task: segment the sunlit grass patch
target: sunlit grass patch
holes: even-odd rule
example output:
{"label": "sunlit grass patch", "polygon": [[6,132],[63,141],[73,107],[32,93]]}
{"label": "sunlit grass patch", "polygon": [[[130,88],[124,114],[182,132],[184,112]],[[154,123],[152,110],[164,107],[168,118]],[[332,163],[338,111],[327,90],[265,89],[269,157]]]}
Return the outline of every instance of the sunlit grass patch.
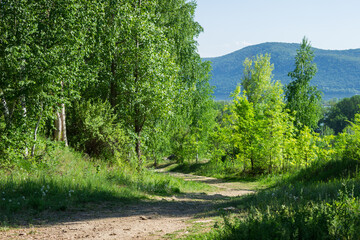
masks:
{"label": "sunlit grass patch", "polygon": [[207,188],[207,184],[189,182],[163,174],[159,174],[145,169],[141,174],[124,165],[110,165],[106,163],[89,159],[85,159],[82,155],[71,150],[59,148],[55,150],[53,157],[49,159],[45,159],[41,167],[29,165],[26,170],[22,164],[21,167],[15,167],[10,171],[1,170],[0,179],[0,221],[4,223],[8,221],[12,221],[17,214],[34,215],[46,210],[53,211],[64,211],[68,209],[75,209],[79,207],[84,207],[88,203],[117,202],[128,203],[135,202],[147,198],[148,195],[167,195]]}
{"label": "sunlit grass patch", "polygon": [[262,180],[272,184],[271,188],[260,190],[255,194],[243,196],[233,199],[223,206],[233,206],[239,214],[232,217],[225,215],[223,221],[218,224],[218,228],[203,236],[195,236],[189,239],[360,239],[359,229],[360,223],[360,182],[358,170],[348,166],[357,166],[356,162],[345,159],[321,164],[316,164],[306,169],[281,175],[272,175]]}

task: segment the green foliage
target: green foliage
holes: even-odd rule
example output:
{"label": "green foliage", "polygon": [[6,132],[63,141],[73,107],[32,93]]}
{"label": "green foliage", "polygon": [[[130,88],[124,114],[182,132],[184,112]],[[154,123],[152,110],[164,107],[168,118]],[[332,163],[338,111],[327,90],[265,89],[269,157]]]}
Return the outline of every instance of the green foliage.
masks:
{"label": "green foliage", "polygon": [[206,62],[205,64],[199,64],[198,68],[201,73],[197,82],[191,82],[195,79],[183,84],[187,85],[191,83],[192,87],[180,93],[177,100],[175,100],[174,115],[170,116],[171,122],[167,125],[168,129],[171,148],[171,153],[176,155],[179,162],[189,161],[192,159],[198,159],[207,155],[209,151],[210,146],[209,142],[210,136],[215,126],[215,116],[216,116],[211,96],[212,90],[208,82],[208,76],[209,66]]}
{"label": "green foliage", "polygon": [[234,126],[235,133],[234,136],[235,148],[236,146],[241,154],[240,160],[242,158],[247,158],[250,160],[250,164],[249,164],[244,161],[244,169],[250,166],[252,171],[263,166],[261,163],[257,162],[258,156],[259,158],[258,146],[261,136],[260,134],[257,134],[259,129],[261,129],[261,126],[259,126],[260,120],[257,122],[255,118],[255,111],[252,103],[248,101],[244,91],[244,96],[242,97],[237,96],[234,102],[234,106],[233,113],[235,115]]}
{"label": "green foliage", "polygon": [[232,117],[229,116],[232,141],[237,150],[237,160],[243,162],[245,172],[249,167],[253,172],[258,171],[262,172],[266,169],[270,172],[275,168],[281,167],[283,159],[284,146],[286,146],[287,137],[292,138],[291,132],[288,126],[292,124],[287,113],[284,109],[283,94],[281,83],[272,81],[272,71],[273,67],[270,63],[270,56],[266,55],[264,56],[260,55],[254,61],[247,59],[244,63],[245,68],[244,77],[242,83],[244,87],[243,96],[240,96],[240,90],[239,86],[233,95],[234,99],[231,107]]}
{"label": "green foliage", "polygon": [[312,62],[314,58],[314,53],[308,40],[304,37],[299,49],[295,58],[295,69],[291,72],[289,74],[293,81],[286,86],[285,96],[286,100],[286,106],[295,117],[295,125],[299,130],[306,126],[315,129],[321,116],[320,117],[321,109],[320,105],[321,99],[321,92],[314,86],[310,86],[310,82],[317,72],[316,64]]}
{"label": "green foliage", "polygon": [[294,164],[298,166],[307,166],[313,161],[316,159],[316,152],[317,148],[315,140],[316,138],[312,133],[310,129],[306,126],[305,126],[303,130],[300,131],[297,137],[297,146],[296,150],[297,150]]}
{"label": "green foliage", "polygon": [[[197,44],[194,39],[202,30],[201,26],[194,20],[196,3],[183,0],[169,1],[152,1],[144,0],[135,3],[129,0],[104,1],[79,1],[67,0],[59,2],[44,0],[36,2],[25,0],[3,5],[0,10],[1,19],[0,28],[0,151],[3,162],[13,158],[28,158],[31,152],[39,142],[39,135],[51,138],[54,132],[61,132],[60,127],[54,124],[61,112],[63,122],[66,108],[69,115],[67,130],[72,144],[82,150],[94,155],[113,156],[115,152],[120,153],[118,157],[124,159],[129,145],[133,147],[138,157],[138,166],[142,165],[142,151],[155,155],[159,158],[170,152],[181,152],[181,158],[189,159],[208,154],[208,134],[213,126],[211,89],[208,83],[210,67],[209,63],[203,62],[196,50]],[[177,143],[180,147],[183,143],[188,147],[181,149],[170,145],[170,139],[178,136]],[[182,132],[173,131],[178,122]],[[107,101],[112,108],[101,104]],[[152,134],[153,128],[157,128],[157,134]],[[65,124],[61,130],[65,130]]]}
{"label": "green foliage", "polygon": [[[360,237],[358,230],[360,205],[359,144],[358,146],[360,125],[359,116],[355,116],[355,122],[343,133],[337,136],[327,136],[323,138],[307,136],[311,131],[305,129],[300,138],[304,139],[300,141],[305,143],[309,151],[311,146],[322,148],[323,153],[319,153],[319,149],[315,151],[316,159],[301,169],[289,171],[285,174],[268,176],[264,181],[273,182],[273,188],[261,190],[254,194],[240,197],[231,201],[229,205],[236,207],[240,213],[232,216],[224,215],[224,224],[216,224],[217,228],[208,234],[200,236],[196,236],[192,238],[207,239],[356,239]],[[311,142],[305,139],[312,139]]]}
{"label": "green foliage", "polygon": [[241,83],[246,93],[249,102],[251,102],[255,105],[260,104],[265,101],[267,94],[266,94],[271,86],[272,82],[272,73],[274,66],[270,62],[270,55],[267,54],[263,55],[257,55],[256,59],[252,60],[248,58],[244,60],[244,76]]}
{"label": "green foliage", "polygon": [[356,114],[355,117],[354,123],[351,123],[351,127],[348,129],[350,132],[349,136],[348,134],[347,144],[346,148],[344,152],[344,157],[351,159],[358,160],[360,160],[360,114]]}
{"label": "green foliage", "polygon": [[[85,1],[77,2],[70,0],[59,2],[52,2],[44,0],[38,2],[28,1],[19,1],[9,4],[3,3],[0,11],[1,19],[0,26],[1,30],[0,41],[0,75],[1,121],[5,121],[6,127],[0,134],[6,139],[8,147],[20,150],[25,158],[30,154],[30,149],[35,149],[37,133],[44,129],[45,122],[53,121],[60,106],[72,98],[78,97],[79,86],[84,85],[92,76],[84,61],[88,49],[86,32],[93,30],[89,24],[93,19],[87,15],[93,6]],[[13,138],[22,144],[14,144]],[[83,75],[88,76],[86,80]]]}
{"label": "green foliage", "polygon": [[101,157],[108,160],[112,158],[126,159],[130,151],[130,140],[123,129],[121,125],[116,123],[117,116],[113,112],[113,110],[108,102],[95,101],[95,102],[88,101],[86,102],[74,102],[72,107],[69,112],[68,117],[69,143],[74,146],[80,151],[83,151],[93,157]]}
{"label": "green foliage", "polygon": [[349,121],[353,121],[356,113],[359,113],[360,109],[360,95],[356,95],[350,98],[345,98],[340,101],[334,105],[330,107],[323,120],[322,121],[324,124],[334,130],[336,134],[342,132],[345,127],[349,125]]}

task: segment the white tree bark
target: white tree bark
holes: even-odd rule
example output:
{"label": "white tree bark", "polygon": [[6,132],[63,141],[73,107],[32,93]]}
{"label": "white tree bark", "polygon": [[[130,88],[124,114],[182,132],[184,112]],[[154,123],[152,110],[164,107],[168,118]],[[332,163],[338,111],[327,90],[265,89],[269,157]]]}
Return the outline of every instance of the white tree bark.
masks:
{"label": "white tree bark", "polygon": [[66,129],[66,116],[65,105],[63,102],[60,116],[61,117],[62,129],[62,136],[61,140],[65,142],[65,146],[68,146],[67,134]]}
{"label": "white tree bark", "polygon": [[31,155],[33,158],[35,154],[36,142],[37,138],[37,134],[40,124],[42,118],[43,110],[42,111],[40,115],[39,119],[36,125],[34,132],[34,143],[32,147]]}
{"label": "white tree bark", "polygon": [[[65,144],[65,146],[68,146],[68,143],[66,131],[66,116],[65,105],[66,104],[62,103],[60,112],[57,112],[56,115],[57,117],[55,121],[55,128],[56,128],[55,132],[54,137],[56,141],[63,141]],[[61,85],[62,87],[62,92],[63,90],[64,84],[62,81]]]}
{"label": "white tree bark", "polygon": [[[26,121],[27,113],[26,103],[26,99],[24,95],[23,97],[22,95],[21,100],[22,116],[25,121]],[[28,147],[26,145],[25,147],[24,154],[25,158],[28,157],[29,153]]]}
{"label": "white tree bark", "polygon": [[[3,106],[4,112],[5,121],[8,122],[10,117],[10,113],[6,100],[4,96],[1,97],[1,102]],[[4,94],[3,93],[1,89],[0,92],[0,96]]]}

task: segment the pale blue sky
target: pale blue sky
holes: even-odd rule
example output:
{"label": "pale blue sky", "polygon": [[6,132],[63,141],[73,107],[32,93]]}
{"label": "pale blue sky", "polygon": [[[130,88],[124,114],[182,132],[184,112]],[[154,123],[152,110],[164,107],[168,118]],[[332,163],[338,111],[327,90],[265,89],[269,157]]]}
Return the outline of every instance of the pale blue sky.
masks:
{"label": "pale blue sky", "polygon": [[197,0],[196,20],[202,25],[204,31],[198,38],[199,47],[198,47],[201,57],[212,57],[224,55],[249,45],[267,42],[280,42],[299,43],[305,35],[311,42],[313,47],[325,49],[347,49],[360,48],[360,0]]}

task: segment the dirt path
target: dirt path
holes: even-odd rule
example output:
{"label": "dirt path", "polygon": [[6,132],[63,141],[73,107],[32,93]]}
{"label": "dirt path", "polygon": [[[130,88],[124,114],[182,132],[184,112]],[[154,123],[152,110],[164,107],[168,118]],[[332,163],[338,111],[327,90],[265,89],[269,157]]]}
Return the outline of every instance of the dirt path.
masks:
{"label": "dirt path", "polygon": [[218,204],[227,200],[232,197],[251,193],[253,191],[247,189],[247,186],[241,183],[226,183],[214,178],[177,173],[167,173],[187,180],[204,182],[218,188],[215,192],[207,193],[189,193],[182,195],[167,197],[156,197],[155,199],[135,204],[121,205],[114,204],[101,206],[96,205],[92,209],[79,212],[66,212],[56,216],[46,215],[45,219],[53,219],[44,223],[37,224],[31,227],[16,229],[0,232],[0,239],[155,239],[170,238],[175,235],[168,235],[175,232],[179,236],[186,234],[193,224],[200,223],[208,224],[211,227],[214,223],[210,213],[216,211]]}

